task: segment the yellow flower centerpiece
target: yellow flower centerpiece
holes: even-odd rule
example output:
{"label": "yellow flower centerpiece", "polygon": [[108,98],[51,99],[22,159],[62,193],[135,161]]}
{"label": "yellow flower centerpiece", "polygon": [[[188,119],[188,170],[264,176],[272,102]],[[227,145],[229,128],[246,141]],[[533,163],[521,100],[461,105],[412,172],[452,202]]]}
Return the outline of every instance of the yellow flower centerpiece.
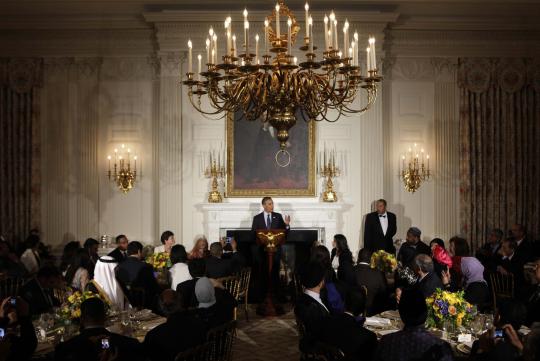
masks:
{"label": "yellow flower centerpiece", "polygon": [[373,253],[371,257],[370,264],[371,268],[376,269],[385,273],[391,273],[395,271],[398,265],[397,260],[395,256],[382,250],[380,250]]}
{"label": "yellow flower centerpiece", "polygon": [[160,252],[162,253],[156,253],[152,254],[147,257],[146,262],[152,266],[156,272],[160,272],[171,267],[170,255],[169,254],[165,252]]}
{"label": "yellow flower centerpiece", "polygon": [[476,313],[476,308],[465,300],[464,297],[463,291],[455,292],[450,292],[437,289],[435,293],[426,299],[428,310],[427,326],[441,328],[445,322],[449,321],[456,327],[460,327],[473,319]]}
{"label": "yellow flower centerpiece", "polygon": [[60,309],[60,317],[65,320],[78,320],[81,315],[81,304],[86,300],[92,298],[97,298],[101,299],[104,303],[107,308],[109,306],[106,300],[98,294],[91,291],[83,291],[85,292],[77,291],[71,291],[63,304]]}

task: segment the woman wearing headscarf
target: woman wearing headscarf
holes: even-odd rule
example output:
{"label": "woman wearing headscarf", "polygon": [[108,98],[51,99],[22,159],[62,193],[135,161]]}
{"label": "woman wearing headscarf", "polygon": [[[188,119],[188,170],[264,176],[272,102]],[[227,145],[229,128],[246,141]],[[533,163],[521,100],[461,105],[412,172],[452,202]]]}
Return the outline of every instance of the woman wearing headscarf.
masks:
{"label": "woman wearing headscarf", "polygon": [[123,291],[115,276],[115,269],[118,264],[114,258],[110,256],[104,256],[99,259],[94,270],[94,280],[89,283],[90,290],[97,292],[104,297],[111,307],[120,310],[126,309],[128,305]]}

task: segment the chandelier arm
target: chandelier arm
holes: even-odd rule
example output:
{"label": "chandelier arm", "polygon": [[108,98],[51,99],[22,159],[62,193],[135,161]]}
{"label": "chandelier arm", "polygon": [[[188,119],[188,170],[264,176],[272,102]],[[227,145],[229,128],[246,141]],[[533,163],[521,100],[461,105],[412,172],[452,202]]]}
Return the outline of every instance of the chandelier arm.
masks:
{"label": "chandelier arm", "polygon": [[343,107],[346,112],[351,114],[354,113],[359,113],[361,114],[365,112],[371,108],[375,101],[377,96],[377,92],[376,88],[372,90],[368,89],[367,90],[367,98],[368,100],[367,105],[360,109],[354,109],[344,105]]}
{"label": "chandelier arm", "polygon": [[[221,112],[221,110],[217,110],[214,112],[210,112],[203,109],[201,105],[200,97],[199,96],[199,100],[196,104],[193,100],[193,95],[190,91],[189,96],[189,98],[190,102],[195,109],[199,112],[204,115],[216,115]],[[218,118],[216,119],[221,119],[222,117]]]}

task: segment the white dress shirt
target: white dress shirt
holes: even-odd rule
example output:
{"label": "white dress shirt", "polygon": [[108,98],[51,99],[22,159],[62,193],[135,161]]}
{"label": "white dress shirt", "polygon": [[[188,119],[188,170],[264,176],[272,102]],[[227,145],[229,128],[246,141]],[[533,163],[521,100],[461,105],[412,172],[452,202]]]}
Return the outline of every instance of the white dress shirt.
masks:
{"label": "white dress shirt", "polygon": [[314,292],[310,290],[306,289],[304,292],[304,293],[312,298],[322,305],[327,312],[329,312],[327,308],[322,301],[319,293]]}
{"label": "white dress shirt", "polygon": [[383,215],[378,214],[379,219],[383,232],[384,235],[386,235],[388,227],[388,216],[386,211]]}
{"label": "white dress shirt", "polygon": [[171,267],[169,271],[171,278],[171,289],[176,290],[177,285],[185,281],[189,280],[193,279],[192,278],[189,272],[188,265],[185,263],[180,262],[175,264]]}

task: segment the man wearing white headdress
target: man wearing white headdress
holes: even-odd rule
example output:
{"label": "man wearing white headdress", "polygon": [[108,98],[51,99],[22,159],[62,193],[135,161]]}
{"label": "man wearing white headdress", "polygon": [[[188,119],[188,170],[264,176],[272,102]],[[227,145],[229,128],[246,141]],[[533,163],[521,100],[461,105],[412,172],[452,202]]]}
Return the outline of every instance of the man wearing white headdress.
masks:
{"label": "man wearing white headdress", "polygon": [[94,272],[94,284],[100,293],[108,298],[107,301],[113,308],[120,310],[126,309],[128,305],[124,293],[115,276],[115,269],[118,264],[114,258],[110,256],[104,256],[100,258],[96,264]]}

